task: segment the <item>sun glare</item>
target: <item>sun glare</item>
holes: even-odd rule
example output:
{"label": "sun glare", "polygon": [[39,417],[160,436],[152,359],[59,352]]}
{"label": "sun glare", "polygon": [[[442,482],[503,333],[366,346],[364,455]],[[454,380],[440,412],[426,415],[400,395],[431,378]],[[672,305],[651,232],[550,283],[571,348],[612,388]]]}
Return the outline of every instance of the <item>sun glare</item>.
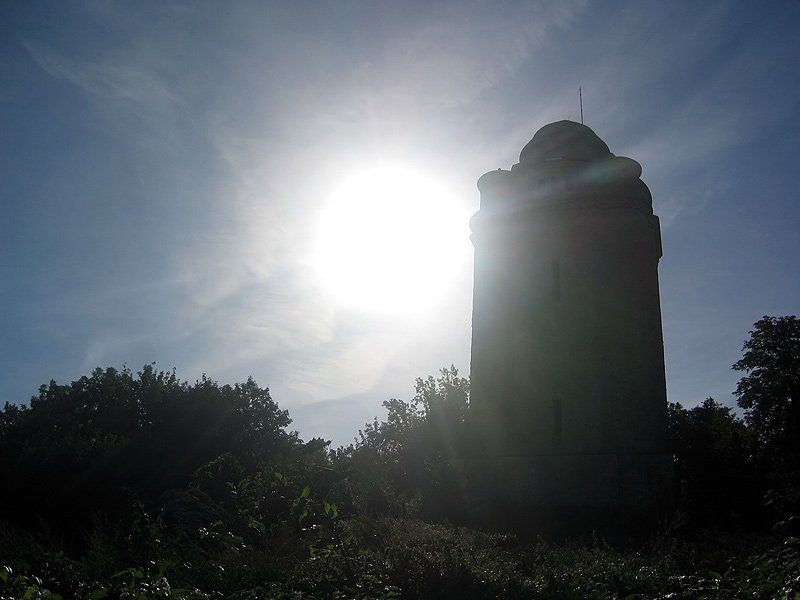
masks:
{"label": "sun glare", "polygon": [[351,307],[379,311],[416,311],[430,306],[440,299],[447,287],[458,262],[464,258],[468,245],[467,215],[438,182],[410,169],[385,166],[362,171],[342,181],[334,190],[320,216],[315,262],[327,287],[340,304]]}

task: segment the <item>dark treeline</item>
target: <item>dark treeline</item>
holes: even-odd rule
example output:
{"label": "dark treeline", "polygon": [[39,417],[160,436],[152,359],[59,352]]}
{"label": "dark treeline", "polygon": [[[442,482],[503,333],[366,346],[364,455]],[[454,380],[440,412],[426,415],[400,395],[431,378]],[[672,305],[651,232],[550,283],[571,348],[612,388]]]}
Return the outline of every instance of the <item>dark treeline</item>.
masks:
{"label": "dark treeline", "polygon": [[204,377],[192,385],[149,364],[140,371],[100,369],[67,385],[45,384],[27,406],[6,404],[0,415],[0,598],[457,598],[660,598],[794,597],[800,590],[800,541],[795,537],[800,506],[800,322],[793,317],[765,317],[756,323],[735,367],[743,374],[735,392],[744,418],[710,398],[695,408],[669,405],[669,423],[676,460],[676,510],[632,549],[612,548],[595,537],[587,542],[552,543],[456,526],[465,502],[456,462],[470,448],[469,384],[454,368],[444,369],[437,378],[418,379],[412,400],[386,400],[387,418],[367,424],[352,445],[332,451],[323,439],[304,441],[288,430],[290,417],[253,379],[230,387]]}
{"label": "dark treeline", "polygon": [[676,471],[680,488],[677,494],[694,528],[723,527],[761,527],[773,525],[795,528],[800,509],[800,321],[794,316],[780,318],[765,317],[756,323],[743,347],[744,355],[732,368],[744,373],[735,390],[738,405],[744,412],[744,420],[740,419],[728,408],[709,398],[696,408],[686,409],[678,404],[669,404],[669,424],[676,457]]}

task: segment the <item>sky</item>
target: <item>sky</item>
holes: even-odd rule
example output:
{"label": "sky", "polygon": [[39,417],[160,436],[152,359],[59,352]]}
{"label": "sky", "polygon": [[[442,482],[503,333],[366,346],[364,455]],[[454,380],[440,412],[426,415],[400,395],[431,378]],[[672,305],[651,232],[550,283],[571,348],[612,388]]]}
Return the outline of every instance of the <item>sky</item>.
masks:
{"label": "sky", "polygon": [[477,179],[486,171],[511,167],[535,131],[554,120],[580,120],[579,86],[583,93],[584,119],[617,155],[637,159],[661,220],[664,254],[659,267],[669,400],[692,407],[710,396],[731,407],[738,374],[731,369],[754,322],[763,316],[799,313],[800,195],[796,181],[800,151],[800,2],[583,2],[301,2],[42,2],[3,2],[0,18],[0,402],[26,403],[50,379],[66,384],[99,366],[138,369],[150,362],[191,382],[203,375],[231,384],[253,376],[291,416],[302,438],[325,437],[336,446],[351,442],[364,423],[383,417],[382,401],[413,396],[414,380],[451,365],[468,375],[471,331],[472,252],[467,219],[478,209]]}

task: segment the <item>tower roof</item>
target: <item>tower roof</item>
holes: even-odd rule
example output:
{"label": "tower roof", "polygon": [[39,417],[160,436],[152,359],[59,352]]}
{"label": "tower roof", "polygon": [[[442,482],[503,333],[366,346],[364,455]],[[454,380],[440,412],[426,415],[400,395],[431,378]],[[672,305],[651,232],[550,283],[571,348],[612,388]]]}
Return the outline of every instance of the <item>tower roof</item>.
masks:
{"label": "tower roof", "polygon": [[592,129],[582,124],[567,120],[563,120],[544,126],[539,130],[522,150],[520,156],[520,163],[534,163],[560,159],[580,161],[591,161],[612,156],[608,147],[595,133]]}

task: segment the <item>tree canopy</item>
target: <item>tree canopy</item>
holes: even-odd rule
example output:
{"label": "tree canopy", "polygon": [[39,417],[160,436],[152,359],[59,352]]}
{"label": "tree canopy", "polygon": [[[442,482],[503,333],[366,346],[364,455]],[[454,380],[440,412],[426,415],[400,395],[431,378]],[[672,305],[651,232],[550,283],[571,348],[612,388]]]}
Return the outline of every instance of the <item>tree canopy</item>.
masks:
{"label": "tree canopy", "polygon": [[744,357],[733,365],[733,369],[746,372],[738,383],[735,393],[738,397],[738,405],[745,410],[745,417],[767,452],[781,452],[796,457],[800,446],[800,365],[800,321],[794,316],[777,317],[765,316],[756,323],[743,347]]}
{"label": "tree canopy", "polygon": [[679,497],[683,501],[692,523],[718,526],[734,522],[740,525],[752,521],[759,514],[762,500],[760,480],[750,461],[753,444],[752,435],[743,421],[733,414],[732,409],[723,405],[708,397],[703,403],[688,410],[676,402],[668,405],[668,422],[674,451],[676,455],[676,475],[679,487]]}
{"label": "tree canopy", "polygon": [[733,369],[746,373],[737,384],[738,405],[745,411],[745,421],[757,439],[756,457],[759,467],[769,479],[771,502],[783,513],[796,511],[800,506],[800,473],[798,469],[800,462],[800,320],[793,315],[780,317],[765,316],[754,324],[750,337],[743,345],[744,357],[733,365]]}
{"label": "tree canopy", "polygon": [[449,502],[452,509],[453,474],[451,460],[463,450],[465,442],[465,425],[469,402],[469,379],[459,376],[457,368],[453,366],[440,370],[439,377],[416,378],[414,398],[410,401],[393,398],[383,403],[387,411],[386,420],[367,423],[354,444],[337,452],[339,460],[346,462],[353,473],[349,480],[353,497],[362,500],[361,510],[404,514],[419,510],[425,514],[442,516]]}
{"label": "tree canopy", "polygon": [[259,464],[277,464],[303,446],[296,435],[284,431],[292,420],[271,398],[268,390],[251,379],[237,385],[221,385],[204,376],[192,385],[178,379],[174,372],[159,371],[149,364],[136,374],[129,370],[101,369],[63,386],[54,381],[40,387],[39,394],[31,399],[29,407],[6,404],[0,415],[0,458],[6,478],[0,507],[4,514],[24,519],[35,515],[77,521],[98,511],[114,514],[128,510],[132,500],[154,503],[165,491],[187,486],[198,469],[223,456],[230,456],[246,468]]}

